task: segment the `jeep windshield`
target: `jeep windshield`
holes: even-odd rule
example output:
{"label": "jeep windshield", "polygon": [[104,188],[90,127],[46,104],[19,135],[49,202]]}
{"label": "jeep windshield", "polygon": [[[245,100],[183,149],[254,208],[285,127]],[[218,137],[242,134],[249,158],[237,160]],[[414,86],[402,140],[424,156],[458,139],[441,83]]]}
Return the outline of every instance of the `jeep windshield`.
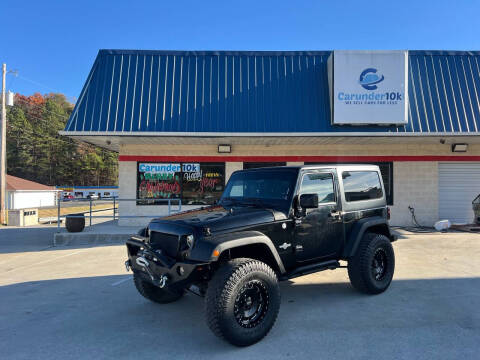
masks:
{"label": "jeep windshield", "polygon": [[237,172],[233,174],[228,182],[220,200],[220,205],[231,206],[246,206],[265,207],[287,212],[290,206],[297,178],[298,171],[295,169],[280,168],[276,169],[262,170],[264,169]]}

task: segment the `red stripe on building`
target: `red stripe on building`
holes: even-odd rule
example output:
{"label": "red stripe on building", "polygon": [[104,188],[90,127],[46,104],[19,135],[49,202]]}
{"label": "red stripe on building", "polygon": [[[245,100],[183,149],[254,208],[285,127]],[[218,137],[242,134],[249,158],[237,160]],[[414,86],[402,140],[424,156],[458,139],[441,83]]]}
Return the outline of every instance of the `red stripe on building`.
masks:
{"label": "red stripe on building", "polygon": [[439,156],[430,155],[420,156],[333,156],[155,156],[133,155],[119,155],[119,161],[165,162],[255,162],[337,162],[342,163],[349,162],[354,163],[377,162],[397,162],[436,161],[480,161],[480,156],[453,156],[449,155]]}

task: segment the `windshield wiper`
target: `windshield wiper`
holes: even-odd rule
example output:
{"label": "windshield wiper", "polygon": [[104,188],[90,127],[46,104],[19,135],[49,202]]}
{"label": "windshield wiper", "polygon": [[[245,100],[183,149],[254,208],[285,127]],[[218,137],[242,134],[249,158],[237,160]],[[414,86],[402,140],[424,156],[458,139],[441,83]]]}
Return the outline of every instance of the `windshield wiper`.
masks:
{"label": "windshield wiper", "polygon": [[226,204],[224,203],[227,202],[232,205],[234,204],[238,204],[240,201],[237,199],[230,197],[224,197],[226,198],[222,198],[220,202],[219,203],[219,204],[223,204],[228,205]]}
{"label": "windshield wiper", "polygon": [[257,207],[261,208],[265,208],[265,205],[260,199],[256,198],[244,198],[244,201],[241,202],[242,205]]}

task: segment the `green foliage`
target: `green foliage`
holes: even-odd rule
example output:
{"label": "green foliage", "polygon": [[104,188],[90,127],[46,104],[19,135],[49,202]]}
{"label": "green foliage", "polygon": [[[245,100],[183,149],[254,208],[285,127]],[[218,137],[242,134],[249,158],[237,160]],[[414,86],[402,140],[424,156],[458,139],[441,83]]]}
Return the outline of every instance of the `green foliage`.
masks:
{"label": "green foliage", "polygon": [[118,154],[114,152],[76,141],[59,135],[58,131],[63,130],[73,107],[62,94],[33,95],[28,97],[16,94],[15,105],[7,110],[7,173],[16,176],[48,185],[81,185],[85,186],[104,185],[117,185],[118,173]]}

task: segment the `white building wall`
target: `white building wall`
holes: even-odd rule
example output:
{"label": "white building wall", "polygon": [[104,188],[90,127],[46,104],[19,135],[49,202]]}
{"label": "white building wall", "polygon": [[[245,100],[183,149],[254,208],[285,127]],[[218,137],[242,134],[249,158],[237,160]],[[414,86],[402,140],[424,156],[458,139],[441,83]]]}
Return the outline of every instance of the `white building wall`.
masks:
{"label": "white building wall", "polygon": [[9,209],[15,209],[36,208],[52,206],[56,206],[56,191],[12,191],[10,196],[8,196],[10,202],[8,205]]}
{"label": "white building wall", "polygon": [[438,219],[438,162],[394,162],[393,174],[394,178],[394,205],[390,206],[391,210],[391,225],[404,226],[409,226],[413,225],[411,214],[407,206],[414,207],[416,218],[419,224],[425,226],[432,226]]}

